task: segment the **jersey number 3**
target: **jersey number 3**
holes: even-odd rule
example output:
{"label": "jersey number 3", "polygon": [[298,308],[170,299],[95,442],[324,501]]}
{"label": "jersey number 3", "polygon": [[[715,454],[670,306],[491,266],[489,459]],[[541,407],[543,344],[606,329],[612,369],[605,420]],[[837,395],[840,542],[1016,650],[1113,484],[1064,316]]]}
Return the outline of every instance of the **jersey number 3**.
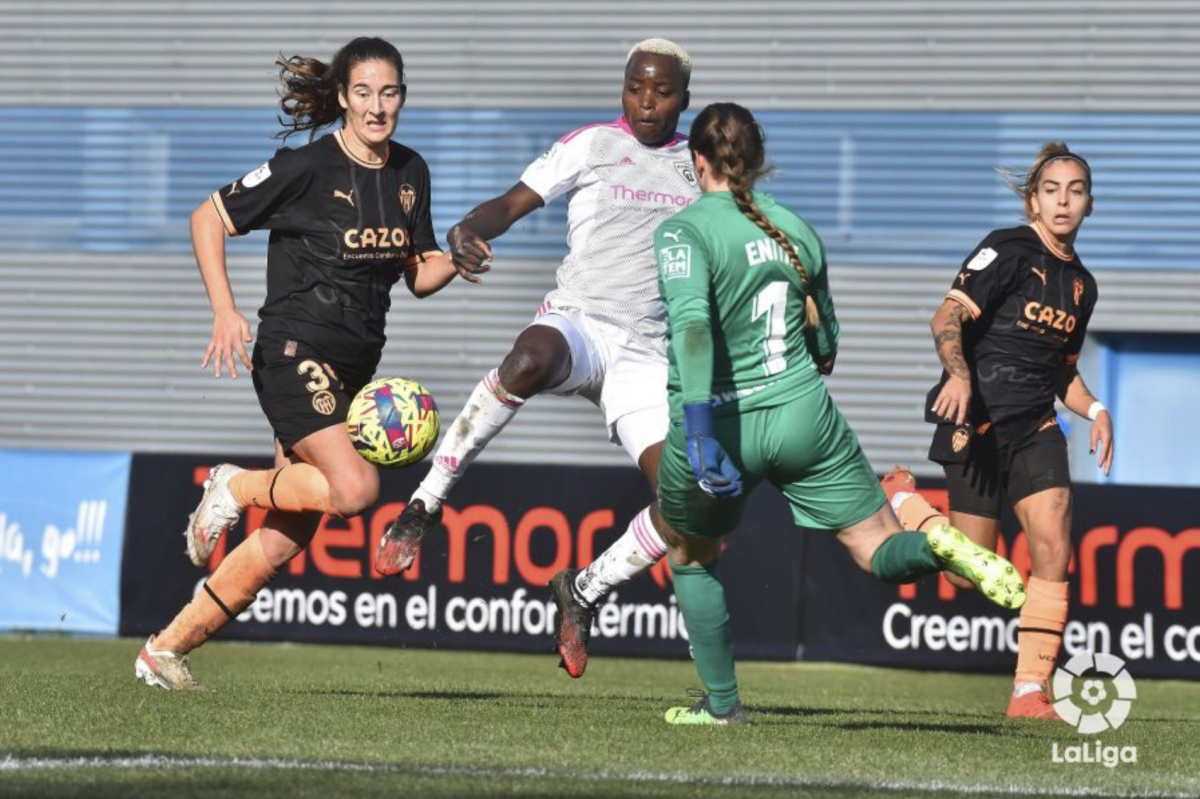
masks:
{"label": "jersey number 3", "polygon": [[784,371],[787,365],[785,355],[787,347],[786,338],[786,318],[785,314],[789,285],[786,281],[775,281],[767,285],[755,298],[752,320],[757,321],[765,316],[765,336],[762,346],[764,354],[763,369],[766,376],[774,375]]}

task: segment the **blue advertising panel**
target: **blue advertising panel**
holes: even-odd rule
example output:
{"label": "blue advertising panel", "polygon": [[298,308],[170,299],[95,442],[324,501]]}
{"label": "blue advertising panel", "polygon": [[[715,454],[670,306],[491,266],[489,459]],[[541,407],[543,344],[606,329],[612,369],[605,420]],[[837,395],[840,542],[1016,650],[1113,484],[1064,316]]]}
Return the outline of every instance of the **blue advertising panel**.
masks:
{"label": "blue advertising panel", "polygon": [[119,617],[118,595],[131,459],[130,454],[57,452],[0,450],[0,629],[26,629],[116,634]]}

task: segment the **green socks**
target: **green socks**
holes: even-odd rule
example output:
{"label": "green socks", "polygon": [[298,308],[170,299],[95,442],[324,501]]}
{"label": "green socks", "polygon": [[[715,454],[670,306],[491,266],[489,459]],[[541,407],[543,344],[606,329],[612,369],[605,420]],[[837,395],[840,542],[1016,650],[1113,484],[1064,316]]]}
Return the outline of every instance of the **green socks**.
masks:
{"label": "green socks", "polygon": [[918,532],[903,531],[892,535],[879,547],[872,557],[871,563],[872,573],[880,580],[887,583],[911,583],[922,577],[940,572],[943,566],[928,545],[926,535]]}
{"label": "green socks", "polygon": [[702,682],[709,695],[712,712],[718,715],[724,715],[734,708],[739,699],[734,664],[733,643],[723,586],[716,576],[716,562],[705,566],[679,566],[672,563],[675,594],[687,628],[693,659]]}

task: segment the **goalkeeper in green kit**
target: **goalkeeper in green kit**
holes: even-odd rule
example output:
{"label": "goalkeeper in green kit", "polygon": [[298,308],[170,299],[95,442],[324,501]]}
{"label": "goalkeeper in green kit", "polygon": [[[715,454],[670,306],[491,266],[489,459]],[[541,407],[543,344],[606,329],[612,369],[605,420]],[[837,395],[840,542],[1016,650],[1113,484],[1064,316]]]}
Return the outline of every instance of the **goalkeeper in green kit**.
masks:
{"label": "goalkeeper in green kit", "polygon": [[738,526],[748,494],[765,478],[784,494],[800,527],[834,530],[858,565],[887,583],[906,583],[945,569],[971,580],[989,599],[1010,610],[1023,604],[1025,587],[1009,562],[974,544],[947,523],[925,533],[903,531],[855,435],[833,403],[819,374],[832,371],[838,336],[821,241],[805,221],[752,187],[764,172],[764,134],[748,110],[726,102],[706,107],[693,122],[689,145],[703,196],[656,229],[655,241],[660,287],[669,314],[669,394],[671,425],[660,464],[657,510],[677,533],[668,541],[674,588],[705,693],[695,705],[668,709],[665,719],[671,724],[743,725],[748,719],[737,692],[732,641],[724,590],[715,572],[721,537]]}

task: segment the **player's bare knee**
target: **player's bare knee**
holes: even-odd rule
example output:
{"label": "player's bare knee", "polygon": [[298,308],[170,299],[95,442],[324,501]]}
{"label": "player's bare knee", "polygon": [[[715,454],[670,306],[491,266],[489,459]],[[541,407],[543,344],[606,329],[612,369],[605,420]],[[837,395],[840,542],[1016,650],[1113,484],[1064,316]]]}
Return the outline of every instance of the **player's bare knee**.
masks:
{"label": "player's bare knee", "polygon": [[1030,553],[1032,564],[1039,576],[1048,579],[1064,579],[1060,575],[1065,575],[1069,566],[1071,551],[1068,537],[1057,535],[1048,535],[1044,536],[1031,536],[1030,547]]}
{"label": "player's bare knee", "polygon": [[360,514],[377,502],[379,494],[379,485],[377,477],[373,480],[352,481],[337,485],[331,485],[329,514],[340,518],[349,518]]}
{"label": "player's bare knee", "polygon": [[549,353],[527,346],[516,346],[503,361],[499,371],[501,385],[509,392],[520,397],[530,397],[551,386],[556,365]]}

